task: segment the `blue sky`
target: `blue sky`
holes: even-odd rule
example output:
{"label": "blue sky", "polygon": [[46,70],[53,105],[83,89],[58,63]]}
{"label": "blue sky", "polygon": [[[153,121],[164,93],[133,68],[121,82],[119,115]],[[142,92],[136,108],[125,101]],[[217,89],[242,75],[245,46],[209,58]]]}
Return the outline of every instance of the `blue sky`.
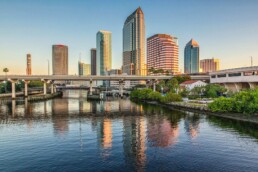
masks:
{"label": "blue sky", "polygon": [[258,0],[252,0],[161,0],[89,0],[87,1],[70,0],[0,0],[0,74],[3,68],[7,66],[12,74],[25,74],[26,70],[26,53],[32,53],[32,70],[33,74],[47,74],[47,59],[52,60],[52,51],[51,46],[54,44],[64,44],[69,46],[69,73],[72,74],[78,73],[77,64],[80,53],[82,61],[90,64],[90,49],[96,47],[96,34],[98,30],[107,30],[112,31],[113,68],[120,68],[122,63],[122,30],[125,19],[129,15],[140,5],[145,15],[146,33],[146,38],[157,33],[165,33],[178,37],[179,41],[179,60],[180,68],[183,72],[183,52],[185,44],[192,38],[196,40],[200,45],[200,59],[216,57],[221,59],[221,68],[241,67],[250,65],[250,56],[253,56],[254,64],[258,66]]}

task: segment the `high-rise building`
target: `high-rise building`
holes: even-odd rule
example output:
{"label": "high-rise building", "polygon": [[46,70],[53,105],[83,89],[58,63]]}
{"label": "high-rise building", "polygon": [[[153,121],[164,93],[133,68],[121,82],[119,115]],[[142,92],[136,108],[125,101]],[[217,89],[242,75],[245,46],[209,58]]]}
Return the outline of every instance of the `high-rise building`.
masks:
{"label": "high-rise building", "polygon": [[97,49],[96,51],[97,53],[96,63],[97,75],[107,75],[107,73],[112,67],[112,36],[111,32],[102,30],[97,33],[97,42],[96,40],[97,46],[96,45]]}
{"label": "high-rise building", "polygon": [[152,68],[157,69],[162,69],[165,71],[169,71],[169,72],[174,74],[178,73],[178,39],[169,35],[165,34],[155,34],[147,39],[147,66],[148,70]]}
{"label": "high-rise building", "polygon": [[78,72],[80,76],[84,76],[92,74],[91,73],[91,65],[90,64],[86,64],[80,61],[78,63]]}
{"label": "high-rise building", "polygon": [[31,75],[32,74],[31,63],[31,54],[27,54],[27,62],[26,73],[27,75]]}
{"label": "high-rise building", "polygon": [[206,59],[200,60],[200,64],[201,72],[205,72],[204,73],[208,72],[212,72],[220,70],[220,60],[218,59],[213,58],[211,59]]}
{"label": "high-rise building", "polygon": [[132,14],[128,16],[124,24],[123,29],[123,64],[122,69],[123,73],[127,73],[129,75],[146,75],[146,54],[145,50],[146,46],[145,33],[145,27],[144,16],[143,12],[139,6]]}
{"label": "high-rise building", "polygon": [[96,75],[97,73],[97,68],[96,70],[97,65],[96,62],[97,64],[96,57],[96,48],[92,48],[91,51],[91,75]]}
{"label": "high-rise building", "polygon": [[186,45],[185,47],[184,54],[184,73],[198,73],[199,71],[199,45],[195,40],[191,39]]}
{"label": "high-rise building", "polygon": [[68,75],[68,47],[64,45],[53,45],[52,48],[52,63],[53,75]]}

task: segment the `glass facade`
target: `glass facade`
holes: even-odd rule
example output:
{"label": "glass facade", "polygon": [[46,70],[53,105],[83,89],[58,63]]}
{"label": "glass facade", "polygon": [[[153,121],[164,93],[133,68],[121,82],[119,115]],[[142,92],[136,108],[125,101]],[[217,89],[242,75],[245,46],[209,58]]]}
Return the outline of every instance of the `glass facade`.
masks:
{"label": "glass facade", "polygon": [[97,50],[97,56],[96,63],[97,75],[106,75],[108,70],[109,71],[112,67],[112,36],[111,32],[105,31],[99,31],[97,34],[97,46],[96,44]]}
{"label": "glass facade", "polygon": [[184,54],[184,73],[198,73],[199,71],[199,46],[197,42],[192,39],[190,42],[189,41],[185,47]]}
{"label": "glass facade", "polygon": [[140,7],[139,7],[129,16],[127,18],[124,24],[123,31],[123,69],[122,67],[123,73],[127,73],[129,75],[146,75],[146,54],[145,50],[146,46],[145,35],[145,28],[144,15]]}

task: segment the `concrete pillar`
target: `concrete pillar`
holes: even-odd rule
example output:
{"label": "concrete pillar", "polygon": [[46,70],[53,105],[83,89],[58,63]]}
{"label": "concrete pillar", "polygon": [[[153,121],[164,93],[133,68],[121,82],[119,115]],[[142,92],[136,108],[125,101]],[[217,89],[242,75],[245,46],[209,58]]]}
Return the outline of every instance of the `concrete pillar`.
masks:
{"label": "concrete pillar", "polygon": [[43,84],[44,82],[43,91],[44,95],[48,94],[47,93],[47,82],[44,81]]}
{"label": "concrete pillar", "polygon": [[16,97],[15,83],[14,81],[11,81],[12,85],[12,98],[15,99]]}
{"label": "concrete pillar", "polygon": [[249,82],[248,85],[249,83],[250,89],[255,89],[257,85],[256,84],[256,83]]}
{"label": "concrete pillar", "polygon": [[24,96],[27,97],[28,97],[28,85],[29,81],[24,81]]}
{"label": "concrete pillar", "polygon": [[89,96],[90,95],[92,95],[92,89],[93,81],[91,79],[90,84]]}
{"label": "concrete pillar", "polygon": [[54,93],[58,92],[56,90],[56,86],[54,86]]}
{"label": "concrete pillar", "polygon": [[54,92],[54,85],[55,84],[51,83],[51,94],[55,93]]}
{"label": "concrete pillar", "polygon": [[119,93],[120,97],[123,97],[123,80],[120,80],[119,83]]}
{"label": "concrete pillar", "polygon": [[156,80],[153,80],[153,90],[155,93],[156,89]]}

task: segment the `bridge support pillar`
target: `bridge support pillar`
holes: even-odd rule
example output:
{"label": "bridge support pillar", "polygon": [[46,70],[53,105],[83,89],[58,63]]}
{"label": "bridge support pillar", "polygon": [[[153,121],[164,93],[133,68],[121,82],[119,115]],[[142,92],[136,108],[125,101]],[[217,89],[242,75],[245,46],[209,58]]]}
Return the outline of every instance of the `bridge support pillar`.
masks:
{"label": "bridge support pillar", "polygon": [[119,93],[120,97],[123,97],[123,80],[120,80],[119,83]]}
{"label": "bridge support pillar", "polygon": [[255,89],[257,87],[256,83],[252,83],[250,82],[248,83],[250,87],[250,89]]}
{"label": "bridge support pillar", "polygon": [[153,80],[153,91],[156,92],[156,81],[158,80]]}
{"label": "bridge support pillar", "polygon": [[8,79],[11,83],[12,93],[12,99],[15,99],[16,97],[16,91],[15,86],[17,85],[15,85],[18,80],[14,80]]}
{"label": "bridge support pillar", "polygon": [[93,82],[94,81],[90,80],[90,84],[89,95],[92,95],[92,88]]}
{"label": "bridge support pillar", "polygon": [[54,92],[54,85],[55,84],[51,83],[51,94],[55,93]]}
{"label": "bridge support pillar", "polygon": [[27,97],[28,97],[28,85],[30,81],[28,81],[24,80],[24,96]]}
{"label": "bridge support pillar", "polygon": [[51,80],[49,80],[41,79],[41,80],[43,83],[43,94],[46,95],[47,93],[47,84],[51,82]]}

